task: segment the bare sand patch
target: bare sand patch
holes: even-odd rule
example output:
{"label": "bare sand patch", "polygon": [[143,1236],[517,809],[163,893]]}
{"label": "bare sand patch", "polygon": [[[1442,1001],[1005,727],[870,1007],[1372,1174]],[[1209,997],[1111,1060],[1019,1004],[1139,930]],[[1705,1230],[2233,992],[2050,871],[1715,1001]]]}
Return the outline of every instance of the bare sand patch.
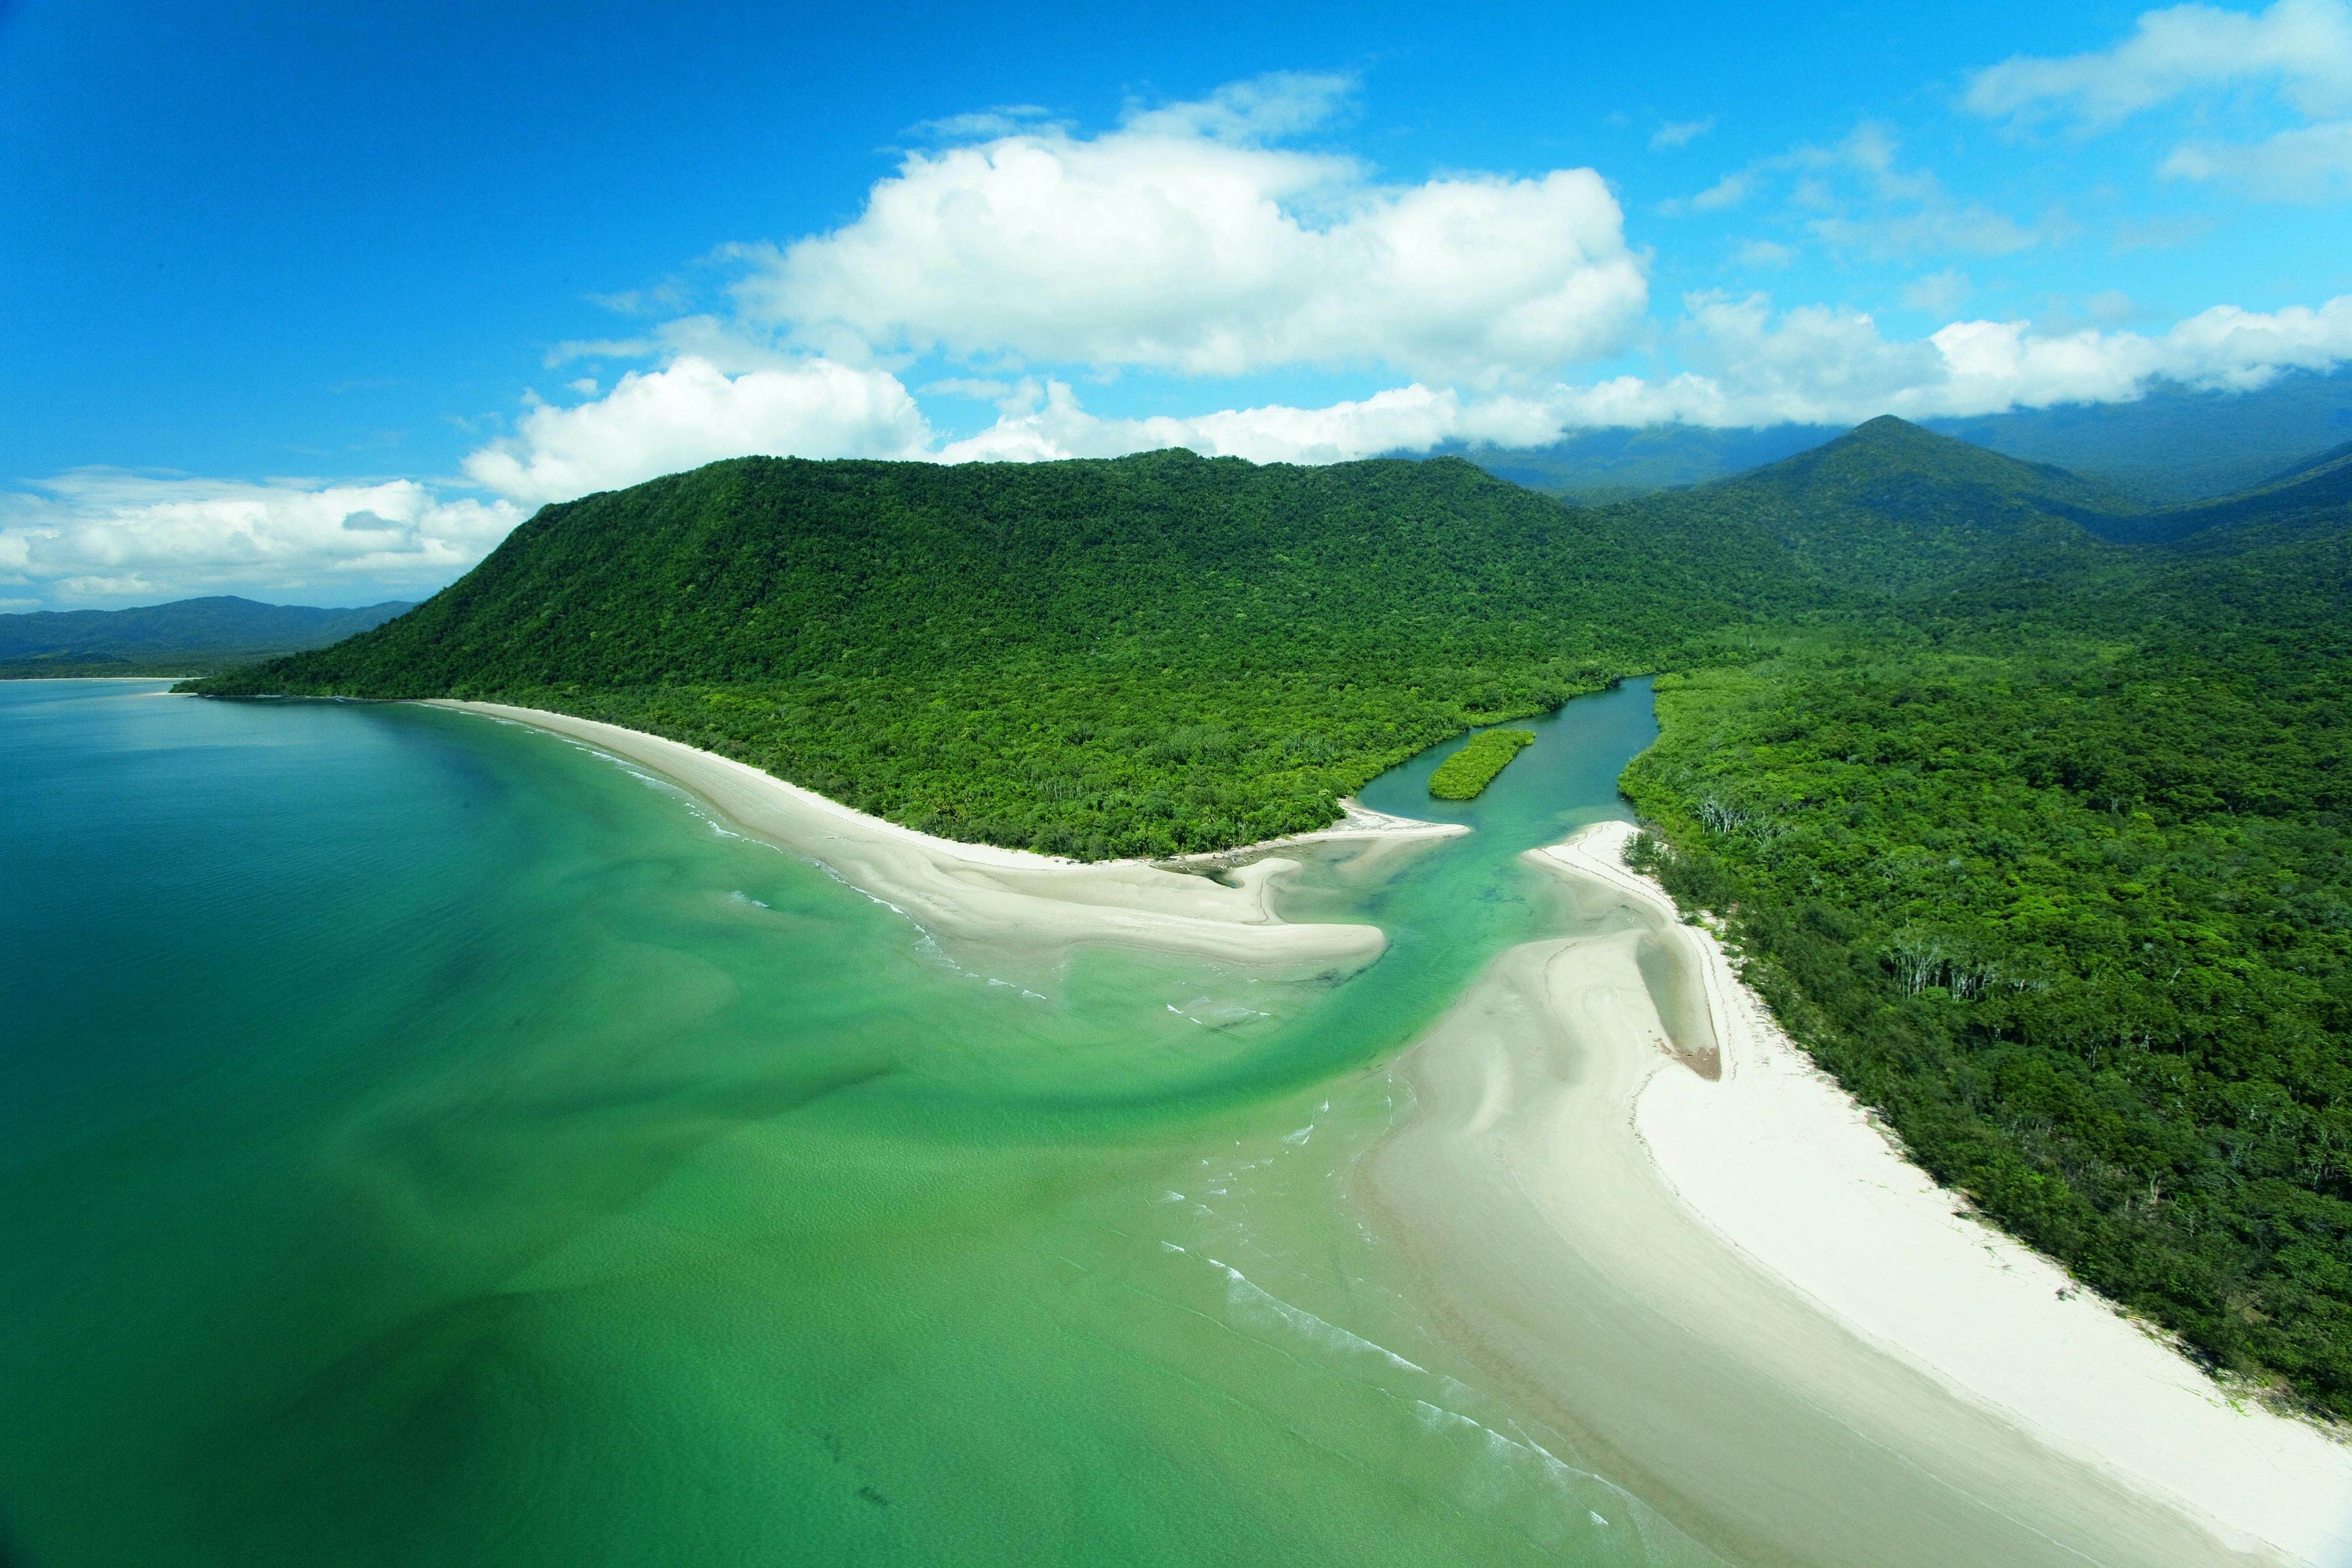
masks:
{"label": "bare sand patch", "polygon": [[901,911],[936,935],[989,946],[1052,949],[1088,943],[1130,946],[1290,971],[1351,970],[1378,957],[1386,941],[1376,926],[1286,922],[1274,912],[1272,889],[1297,863],[1279,858],[1261,858],[1220,879],[1168,870],[1138,861],[1080,863],[1023,851],[947,840],[870,816],[743,763],[648,733],[553,712],[492,703],[437,700],[429,704],[548,730],[647,769],[692,794],[742,830],[821,862],[851,885]]}

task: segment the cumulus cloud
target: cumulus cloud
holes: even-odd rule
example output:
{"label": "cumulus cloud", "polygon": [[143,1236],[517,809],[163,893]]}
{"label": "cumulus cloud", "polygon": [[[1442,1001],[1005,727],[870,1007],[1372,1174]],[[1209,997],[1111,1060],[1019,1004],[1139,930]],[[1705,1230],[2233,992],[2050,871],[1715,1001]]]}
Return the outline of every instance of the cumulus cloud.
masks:
{"label": "cumulus cloud", "polygon": [[2252,81],[2274,81],[2294,106],[2311,115],[2325,113],[2352,103],[2352,7],[2343,0],[2280,0],[2253,16],[2193,3],[2142,14],[2130,36],[2110,49],[2063,58],[2017,57],[1972,75],[1961,101],[1979,115],[2021,121],[2069,114],[2087,128],[2105,128],[2187,92]]}
{"label": "cumulus cloud", "polygon": [[59,476],[26,490],[0,495],[0,583],[30,587],[62,604],[226,591],[345,598],[352,593],[427,591],[474,563],[520,521],[522,513],[509,502],[443,499],[415,480],[319,485],[290,481],[252,483],[89,469]]}
{"label": "cumulus cloud", "polygon": [[1689,298],[1680,346],[1692,369],[1668,378],[1622,377],[1588,386],[1561,388],[1551,406],[1563,426],[1641,426],[1674,422],[1716,426],[1752,426],[1785,422],[1851,424],[1888,412],[1913,418],[1987,414],[2019,407],[2132,400],[2159,380],[2215,390],[2252,391],[2293,369],[2326,370],[2352,359],[2352,295],[2315,309],[2296,307],[2265,314],[2221,305],[2179,322],[2161,335],[2094,330],[2039,333],[2024,321],[1960,321],[1916,342],[1888,341],[1868,313],[1806,306],[1774,316],[1765,298],[1700,294]]}
{"label": "cumulus cloud", "polygon": [[1916,279],[1904,289],[1903,304],[1936,316],[1950,315],[1973,291],[1973,284],[1966,275],[1956,269],[1947,269]]}
{"label": "cumulus cloud", "polygon": [[1004,400],[998,423],[972,437],[949,444],[940,454],[941,461],[1032,460],[1115,455],[1181,446],[1206,456],[1234,456],[1258,462],[1331,463],[1399,451],[1423,451],[1451,439],[1516,447],[1557,439],[1559,422],[1543,400],[1504,396],[1465,399],[1456,392],[1416,384],[1318,408],[1266,405],[1185,417],[1103,418],[1086,412],[1067,383],[1025,383]]}
{"label": "cumulus cloud", "polygon": [[1228,88],[1202,101],[1131,112],[1118,129],[1090,138],[1047,127],[908,155],[847,226],[781,247],[742,253],[752,268],[736,291],[740,316],[800,348],[849,364],[937,353],[985,364],[1064,364],[1229,375],[1289,365],[1386,365],[1414,375],[1481,385],[1547,374],[1621,348],[1647,306],[1643,267],[1624,242],[1621,208],[1591,169],[1554,171],[1536,179],[1468,174],[1412,184],[1381,184],[1354,160],[1279,144],[1323,121],[1347,95],[1344,79],[1281,76]]}
{"label": "cumulus cloud", "polygon": [[1653,150],[1670,150],[1683,147],[1711,131],[1716,123],[1712,116],[1701,120],[1687,121],[1671,121],[1663,123],[1651,134],[1650,144]]}
{"label": "cumulus cloud", "polygon": [[[1028,460],[1108,456],[1171,446],[1263,461],[1324,463],[1459,443],[1508,447],[1545,446],[1576,428],[1680,424],[1748,428],[1782,423],[1853,424],[1888,412],[1913,418],[1981,415],[2014,408],[2136,399],[2159,380],[2208,389],[2252,391],[2291,369],[2324,370],[2352,360],[2352,297],[2269,313],[2218,306],[2156,335],[2094,329],[2042,332],[2025,321],[1959,321],[1919,340],[1888,340],[1868,313],[1809,305],[1776,313],[1764,295],[1692,294],[1673,344],[1689,370],[1474,397],[1417,383],[1320,408],[1268,405],[1183,417],[1107,418],[1089,414],[1066,383],[1027,381],[1003,396],[995,426],[940,450],[940,460]],[[2101,312],[2112,318],[2129,302],[2101,299]],[[1931,288],[1966,287],[1964,279],[1929,278]]]}
{"label": "cumulus cloud", "polygon": [[568,407],[541,405],[523,415],[514,436],[482,447],[465,458],[464,472],[478,485],[510,500],[530,504],[571,499],[740,455],[904,458],[926,455],[930,434],[917,405],[896,377],[884,371],[851,368],[820,358],[729,375],[703,357],[685,357],[660,370],[625,374],[604,396]]}

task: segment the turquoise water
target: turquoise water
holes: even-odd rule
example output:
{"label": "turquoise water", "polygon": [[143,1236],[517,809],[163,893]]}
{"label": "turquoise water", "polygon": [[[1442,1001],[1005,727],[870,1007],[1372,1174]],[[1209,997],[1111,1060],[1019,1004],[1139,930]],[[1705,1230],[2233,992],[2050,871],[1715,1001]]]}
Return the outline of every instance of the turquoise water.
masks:
{"label": "turquoise water", "polygon": [[1477,831],[1432,847],[1318,850],[1286,909],[1381,924],[1391,951],[1348,982],[1278,984],[1202,962],[1102,951],[1055,961],[952,951],[803,860],[728,832],[681,793],[554,736],[403,706],[201,703],[136,683],[0,684],[0,752],[11,801],[0,831],[0,1513],[23,1564],[1241,1562],[1684,1563],[1711,1560],[1455,1360],[1349,1199],[1354,1162],[1400,1111],[1384,1064],[1502,948],[1578,918],[1517,853],[1618,810],[1613,777],[1655,733],[1641,685],[1570,703],[1478,802],[1430,802],[1423,757],[1364,792],[1373,807],[1468,821]]}

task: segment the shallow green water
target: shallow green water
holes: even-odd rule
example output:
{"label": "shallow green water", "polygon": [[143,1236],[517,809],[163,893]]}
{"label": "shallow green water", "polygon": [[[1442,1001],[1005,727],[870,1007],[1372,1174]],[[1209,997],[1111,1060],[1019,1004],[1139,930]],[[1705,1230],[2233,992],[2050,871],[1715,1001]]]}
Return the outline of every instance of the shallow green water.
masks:
{"label": "shallow green water", "polygon": [[1099,951],[1069,961],[951,951],[811,864],[728,833],[679,793],[557,738],[425,709],[197,703],[138,685],[1,685],[0,909],[0,1511],[23,1564],[1246,1562],[1688,1563],[1706,1557],[1455,1363],[1401,1291],[1401,1267],[1357,1221],[1347,1193],[1354,1161],[1397,1113],[1383,1064],[1502,947],[1577,919],[1517,853],[1617,809],[1614,775],[1654,734],[1643,686],[1571,703],[1477,802],[1430,802],[1425,757],[1366,791],[1372,806],[1472,822],[1476,833],[1393,859],[1324,852],[1285,907],[1297,917],[1370,919],[1391,933],[1390,952],[1348,982],[1279,985],[1202,963]]}

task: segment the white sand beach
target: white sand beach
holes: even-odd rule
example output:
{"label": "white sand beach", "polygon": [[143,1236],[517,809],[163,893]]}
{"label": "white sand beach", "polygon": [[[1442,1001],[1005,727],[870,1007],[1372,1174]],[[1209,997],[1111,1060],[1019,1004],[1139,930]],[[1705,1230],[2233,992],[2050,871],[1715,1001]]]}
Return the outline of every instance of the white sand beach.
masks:
{"label": "white sand beach", "polygon": [[[1288,923],[1273,913],[1270,889],[1297,862],[1262,858],[1220,880],[1128,860],[1089,864],[930,836],[863,814],[741,763],[642,731],[549,711],[493,703],[437,700],[428,704],[547,730],[643,767],[688,791],[741,829],[823,863],[853,886],[902,911],[934,935],[986,944],[1052,949],[1087,943],[1131,946],[1300,972],[1354,969],[1380,955],[1386,940],[1373,925]],[[1397,832],[1367,821],[1357,831]]]}
{"label": "white sand beach", "polygon": [[1401,846],[1425,844],[1469,833],[1473,830],[1465,824],[1426,821],[1375,811],[1351,797],[1340,797],[1343,818],[1329,827],[1262,841],[1249,845],[1171,858],[1158,864],[1176,866],[1232,864],[1276,849],[1322,843],[1356,841]]}
{"label": "white sand beach", "polygon": [[[2306,1424],[2233,1401],[2186,1359],[2072,1282],[2053,1265],[1964,1214],[1775,1028],[1710,934],[1679,923],[1664,892],[1622,863],[1631,825],[1605,822],[1530,858],[1574,885],[1590,913],[1621,900],[1632,916],[1616,932],[1515,950],[1406,1060],[1423,1110],[1372,1165],[1374,1194],[1454,1276],[1441,1284],[1472,1342],[1586,1418],[1589,1436],[1690,1502],[1703,1531],[1737,1549],[1828,1562],[2352,1562],[2352,1448]],[[1721,1053],[1719,1082],[1673,1064],[1652,980],[1634,959],[1643,942],[1670,943],[1700,996]],[[1679,1363],[1641,1383],[1591,1364],[1595,1354]],[[1779,1453],[1833,1454],[1844,1445],[1850,1462],[1776,1475]],[[1874,1534],[1879,1519],[1934,1526],[1928,1536]],[[1652,1406],[1592,1425],[1614,1398]]]}
{"label": "white sand beach", "polygon": [[[1654,1072],[1636,1100],[1634,1126],[1660,1171],[1691,1209],[1728,1241],[1873,1341],[2053,1442],[2212,1521],[2225,1533],[2315,1564],[2352,1563],[2352,1445],[2228,1394],[2185,1357],[2072,1279],[2056,1265],[1979,1220],[1905,1157],[1854,1101],[1785,1037],[1709,931],[1672,922],[1664,932],[1688,951],[1724,1057],[1720,1082],[1675,1071]],[[1556,865],[1622,889],[1673,922],[1675,909],[1664,889],[1622,864],[1631,825],[1605,822],[1541,854]]]}

